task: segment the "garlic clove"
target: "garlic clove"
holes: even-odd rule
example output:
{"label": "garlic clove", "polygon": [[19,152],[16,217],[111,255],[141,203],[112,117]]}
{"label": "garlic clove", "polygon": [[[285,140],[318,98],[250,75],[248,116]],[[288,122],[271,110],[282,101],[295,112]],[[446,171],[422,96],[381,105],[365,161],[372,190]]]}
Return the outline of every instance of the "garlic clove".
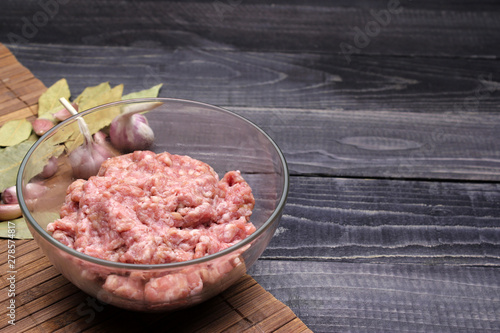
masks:
{"label": "garlic clove", "polygon": [[2,192],[2,200],[4,204],[16,204],[18,203],[16,186],[11,186],[7,188]]}
{"label": "garlic clove", "polygon": [[107,139],[106,141],[107,135],[102,131],[97,131],[93,136],[93,138],[94,142],[100,145],[103,145],[107,143]]}
{"label": "garlic clove", "polygon": [[36,118],[32,123],[33,129],[35,133],[39,136],[41,136],[44,134],[53,127],[54,127],[54,123],[51,120],[42,118]]}
{"label": "garlic clove", "polygon": [[0,204],[0,221],[7,221],[12,220],[18,218],[22,216],[22,212],[19,204]]}
{"label": "garlic clove", "polygon": [[28,183],[23,191],[25,194],[26,192],[25,197],[27,200],[36,199],[43,195],[47,191],[47,187],[41,184],[35,183]]}
{"label": "garlic clove", "polygon": [[[29,200],[38,198],[46,192],[47,188],[43,185],[36,183],[30,183],[26,185],[24,192],[25,194],[25,199]],[[4,204],[18,204],[17,191],[16,186],[12,186],[5,189],[2,194],[2,200]]]}
{"label": "garlic clove", "polygon": [[77,178],[87,179],[97,174],[99,170],[102,163],[107,159],[113,156],[112,152],[108,150],[105,146],[98,144],[94,142],[89,142],[91,143],[86,143],[76,149],[70,153],[68,157],[73,170],[73,176]]}
{"label": "garlic clove", "polygon": [[[55,119],[59,121],[63,121],[67,119],[72,116],[71,112],[67,110],[69,109],[64,108],[59,111],[52,114],[52,115]],[[75,103],[73,103],[71,104],[76,111],[78,111],[78,105]]]}
{"label": "garlic clove", "polygon": [[111,156],[115,156],[120,155],[120,152],[116,149],[115,148],[108,139],[108,135],[102,131],[98,131],[93,135],[93,139],[95,143],[103,147],[104,147],[110,152]]}
{"label": "garlic clove", "polygon": [[57,172],[58,168],[57,160],[56,157],[52,156],[44,167],[42,171],[39,175],[41,177],[46,179],[51,177]]}

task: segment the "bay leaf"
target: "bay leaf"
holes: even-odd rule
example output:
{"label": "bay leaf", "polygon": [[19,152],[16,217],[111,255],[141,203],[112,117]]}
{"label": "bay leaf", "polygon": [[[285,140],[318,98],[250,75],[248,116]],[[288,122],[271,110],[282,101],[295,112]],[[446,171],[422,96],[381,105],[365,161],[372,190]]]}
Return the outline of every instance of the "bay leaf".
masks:
{"label": "bay leaf", "polygon": [[27,168],[24,169],[24,173],[23,178],[29,180],[41,173],[51,157],[58,157],[64,152],[65,146],[60,144],[56,145],[53,145],[45,143],[45,144],[38,146],[33,152],[30,158],[29,163],[29,167],[27,164]]}
{"label": "bay leaf", "polygon": [[121,84],[114,87],[113,88],[91,96],[93,98],[87,98],[81,101],[79,105],[79,112],[87,110],[94,107],[99,106],[103,104],[109,103],[121,100],[124,86],[125,85]]}
{"label": "bay leaf", "polygon": [[38,116],[43,118],[52,119],[52,114],[63,108],[59,100],[59,99],[63,97],[69,100],[71,93],[67,81],[63,78],[56,82],[43,93],[40,97],[38,101]]}
{"label": "bay leaf", "polygon": [[20,216],[20,218],[14,220],[1,222],[0,225],[0,238],[11,238],[11,234],[7,231],[14,229],[15,233],[13,238],[18,239],[31,239],[33,238],[29,230],[26,222],[24,218]]}
{"label": "bay leaf", "polygon": [[161,88],[163,84],[159,84],[147,89],[130,93],[122,97],[122,100],[140,98],[148,98],[157,97]]}
{"label": "bay leaf", "polygon": [[[83,116],[84,119],[88,126],[89,130],[92,135],[110,124],[115,117],[121,113],[120,107],[116,106],[114,107],[110,107],[104,112],[93,113]],[[120,101],[123,93],[123,84],[120,84],[94,98],[91,103],[86,104],[87,109],[113,102]],[[79,131],[75,131],[75,133],[69,137],[65,145],[70,153],[84,142],[83,136]]]}
{"label": "bay leaf", "polygon": [[8,147],[0,151],[0,191],[8,187],[16,185],[16,179],[19,167],[24,157],[33,144],[37,140],[31,136],[29,139],[22,142],[14,146]]}
{"label": "bay leaf", "polygon": [[12,146],[20,143],[30,137],[32,130],[32,126],[30,122],[25,119],[21,119],[17,120],[12,120],[5,123],[0,129],[0,146]]}
{"label": "bay leaf", "polygon": [[103,82],[96,86],[86,87],[83,91],[73,102],[79,106],[79,110],[82,111],[90,108],[89,105],[93,104],[93,100],[103,94],[111,90],[111,86],[110,86],[109,82]]}

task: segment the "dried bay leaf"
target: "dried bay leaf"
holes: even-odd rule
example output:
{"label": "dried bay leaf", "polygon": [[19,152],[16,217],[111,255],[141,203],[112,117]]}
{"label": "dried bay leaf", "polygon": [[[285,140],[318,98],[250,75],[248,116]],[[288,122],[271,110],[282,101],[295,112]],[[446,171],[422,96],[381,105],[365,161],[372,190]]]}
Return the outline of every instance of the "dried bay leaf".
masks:
{"label": "dried bay leaf", "polygon": [[137,92],[133,92],[123,96],[121,100],[140,98],[144,98],[157,97],[161,88],[163,84],[159,84],[157,85],[152,87],[148,89],[142,90]]}
{"label": "dried bay leaf", "polygon": [[78,104],[80,112],[90,108],[89,105],[93,104],[93,100],[103,94],[111,90],[111,86],[110,86],[109,82],[104,82],[98,85],[85,88],[83,92],[72,102]]}
{"label": "dried bay leaf", "polygon": [[25,119],[20,119],[18,120],[12,120],[5,123],[0,129],[0,146],[6,147],[7,146],[13,146],[22,142],[29,138],[31,134],[32,130],[32,126],[30,122]]}
{"label": "dried bay leaf", "polygon": [[43,118],[52,119],[52,114],[58,111],[62,108],[59,99],[63,97],[69,100],[71,93],[67,81],[63,78],[56,82],[43,93],[40,97],[38,101],[38,116]]}
{"label": "dried bay leaf", "polygon": [[[11,238],[11,233],[9,233],[9,229],[11,230],[14,228],[15,232],[14,239],[31,239],[33,238],[29,230],[25,219],[22,217],[17,219],[9,221],[1,222],[0,225],[0,238]],[[12,227],[12,224],[14,224],[14,227]]]}
{"label": "dried bay leaf", "polygon": [[[92,135],[110,124],[115,117],[121,113],[120,107],[116,106],[117,107],[110,107],[104,112],[93,113],[83,116],[84,119],[88,126],[89,130]],[[95,97],[91,103],[86,104],[85,108],[80,108],[80,110],[84,110],[112,102],[120,101],[123,93],[123,84],[121,84]],[[75,131],[68,139],[65,145],[70,153],[84,142],[83,136],[79,131]]]}
{"label": "dried bay leaf", "polygon": [[31,136],[28,140],[24,141],[17,145],[5,148],[0,151],[0,191],[8,187],[16,185],[16,179],[19,167],[24,157],[33,144],[37,140]]}
{"label": "dried bay leaf", "polygon": [[124,85],[120,84],[110,89],[98,94],[93,95],[92,98],[84,99],[79,105],[79,112],[104,104],[113,102],[120,101],[122,96]]}

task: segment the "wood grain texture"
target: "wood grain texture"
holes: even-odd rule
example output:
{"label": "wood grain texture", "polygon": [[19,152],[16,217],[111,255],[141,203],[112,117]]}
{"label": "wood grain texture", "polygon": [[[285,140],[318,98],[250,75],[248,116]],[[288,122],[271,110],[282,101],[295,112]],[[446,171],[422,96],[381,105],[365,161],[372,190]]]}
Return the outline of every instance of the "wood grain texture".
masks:
{"label": "wood grain texture", "polygon": [[0,44],[0,126],[9,120],[24,119],[34,119],[37,113],[38,107],[37,105],[39,96],[46,90],[44,84],[31,73],[28,69],[18,62],[16,58],[5,45]]}
{"label": "wood grain texture", "polygon": [[447,59],[423,57],[376,56],[359,58],[347,66],[342,55],[303,53],[271,53],[259,51],[243,51],[233,48],[222,50],[217,48],[206,50],[193,47],[180,47],[176,49],[135,47],[98,47],[79,45],[49,45],[45,44],[15,45],[7,44],[24,65],[49,86],[62,77],[66,77],[74,93],[78,94],[87,86],[106,81],[116,84],[124,83],[126,92],[148,88],[154,84],[164,83],[161,96],[190,99],[223,106],[286,107],[317,109],[412,112],[425,113],[473,113],[496,112],[500,101],[500,80],[497,75],[500,70],[498,61],[488,59],[473,61],[461,58]]}
{"label": "wood grain texture", "polygon": [[499,271],[498,267],[460,267],[444,265],[430,265],[376,264],[309,262],[271,261],[259,261],[249,272],[261,285],[294,310],[298,317],[307,319],[309,328],[314,332],[497,332],[500,328],[500,298]]}
{"label": "wood grain texture", "polygon": [[316,177],[292,177],[290,192],[281,223],[275,235],[263,255],[263,259],[274,260],[366,262],[373,263],[408,263],[454,265],[489,265],[497,267],[500,263],[500,237],[498,223],[500,212],[500,188],[498,184],[380,180]]}
{"label": "wood grain texture", "polygon": [[313,175],[412,179],[485,180],[498,181],[500,177],[500,114],[496,113],[428,114],[379,111],[347,111],[299,109],[239,108],[235,107],[230,109],[244,116],[262,127],[277,143],[285,154],[292,175]]}
{"label": "wood grain texture", "polygon": [[[70,1],[58,7],[54,16],[24,41],[9,41],[9,34],[23,35],[23,25],[42,10],[38,1],[7,1],[1,5],[0,41],[7,42],[16,57],[48,86],[65,76],[76,95],[87,86],[106,81],[125,84],[126,93],[164,82],[161,96],[191,99],[223,106],[254,121],[275,139],[287,158],[292,175],[290,193],[281,224],[263,256],[249,272],[257,282],[289,308],[314,332],[500,332],[500,275],[499,266],[500,172],[499,140],[500,70],[499,2],[494,0],[423,1],[400,1],[402,12],[390,15],[390,21],[378,31],[376,15],[388,9],[389,0],[284,1],[246,0],[129,1]],[[20,312],[20,324],[32,331],[97,331],[100,327],[121,329],[175,327],[170,316],[135,316],[133,321],[122,321],[120,312],[108,306],[92,320],[77,308],[88,300],[64,284],[28,243],[18,249],[30,267],[22,276],[19,298],[35,313]],[[260,306],[245,308],[247,318],[263,319],[261,327],[249,327],[247,322],[235,322],[228,302],[216,298],[196,314],[216,313],[220,321],[193,323],[195,327],[209,329],[211,324],[228,331],[258,331],[268,327],[261,314],[269,304],[266,296],[256,297]],[[237,304],[246,300],[238,297],[241,290],[255,286],[245,280],[227,297]],[[276,330],[282,332],[297,332],[295,318]],[[357,48],[350,55],[340,48],[343,43]],[[63,302],[70,310],[58,313],[56,303]],[[278,308],[275,315],[288,320],[288,315]],[[48,314],[36,310],[46,301]],[[0,101],[10,96],[0,88]],[[36,289],[27,288],[34,281],[41,281]],[[188,322],[192,318],[181,313],[180,318]]]}
{"label": "wood grain texture", "polygon": [[[367,42],[359,43],[359,56],[378,54],[425,55],[452,57],[462,56],[485,57],[491,56],[500,40],[495,31],[499,28],[498,7],[491,1],[475,2],[474,11],[468,2],[464,1],[438,6],[431,1],[399,0],[387,19],[381,18],[382,25],[370,27],[370,22],[378,22],[373,13],[388,9],[390,2],[385,0],[351,2],[346,0],[332,2],[322,1],[304,2],[272,1],[274,2],[237,0],[233,1],[115,1],[111,0],[95,2],[91,6],[84,0],[62,1],[60,6],[45,9],[34,1],[19,1],[9,0],[4,5],[0,19],[3,23],[0,32],[0,41],[12,43],[17,40],[23,43],[54,43],[96,45],[144,45],[154,47],[162,46],[172,49],[184,46],[202,48],[210,48],[228,45],[244,50],[267,50],[279,52],[318,52],[341,53],[340,43],[349,43],[355,46],[356,27],[370,35]],[[42,12],[46,12],[46,19],[40,17]],[[27,22],[35,26],[30,30]],[[78,17],[76,21],[71,18]]]}

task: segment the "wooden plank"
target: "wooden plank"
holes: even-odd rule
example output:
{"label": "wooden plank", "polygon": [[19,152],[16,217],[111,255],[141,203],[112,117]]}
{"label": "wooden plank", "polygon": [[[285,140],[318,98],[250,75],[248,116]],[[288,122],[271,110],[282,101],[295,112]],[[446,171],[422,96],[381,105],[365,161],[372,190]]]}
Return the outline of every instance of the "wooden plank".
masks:
{"label": "wooden plank", "polygon": [[[32,120],[36,117],[38,108],[36,107],[23,107],[22,103],[21,102],[17,102],[14,106],[10,107],[7,109],[1,109],[2,111],[4,110],[8,112],[8,113],[2,116],[0,116],[0,125],[2,125],[6,122],[10,120],[25,119]],[[9,111],[19,106],[23,108],[16,111],[12,111],[10,113]],[[1,104],[4,105],[6,104]]]}
{"label": "wooden plank", "polygon": [[314,261],[260,260],[249,272],[260,285],[293,310],[298,317],[307,320],[308,326],[313,332],[344,332],[348,331],[365,332],[495,332],[500,330],[500,283],[498,267],[490,267],[456,266],[451,263],[426,265],[412,264],[381,264],[337,263]]}
{"label": "wooden plank", "polygon": [[68,288],[68,285],[77,290],[76,286],[72,286],[68,280],[59,274],[54,274],[55,270],[53,269],[45,269],[42,274],[37,274],[29,278],[21,280],[16,289],[18,296],[19,304],[26,304],[38,298],[42,298],[49,293],[53,292],[60,288]]}
{"label": "wooden plank", "polygon": [[[299,109],[270,110],[266,108],[233,108],[232,110],[253,121],[271,136],[285,154],[292,175],[314,174],[359,177],[447,179],[486,180],[500,181],[500,117],[499,113],[477,114],[473,113],[451,114],[434,114],[358,111],[346,111]],[[286,130],[293,126],[293,131]]]}
{"label": "wooden plank", "polygon": [[[16,250],[17,253],[22,255],[23,254],[34,250],[38,248],[38,245],[30,240],[15,240]],[[0,248],[0,254],[6,253],[8,249],[7,245],[6,247]],[[0,259],[0,264],[4,264],[7,260],[7,257]]]}
{"label": "wooden plank", "polygon": [[42,93],[45,89],[41,90],[37,90],[29,92],[19,96],[19,99],[23,101],[25,104],[29,105],[30,110],[36,115],[37,109],[33,108],[32,106],[37,105],[39,99]]}
{"label": "wooden plank", "polygon": [[0,103],[2,103],[10,100],[13,98],[15,98],[15,96],[11,91],[6,88],[3,88],[1,85],[0,88],[1,91],[0,96]]}
{"label": "wooden plank", "polygon": [[[0,76],[3,77],[11,77],[17,75],[23,75],[27,73],[28,71],[27,69],[18,63],[14,56],[8,56],[10,57],[5,57],[1,59],[2,61],[2,66],[0,69]],[[2,80],[2,83],[8,85],[9,81]]]}
{"label": "wooden plank", "polygon": [[[28,314],[21,319],[17,321],[15,326],[8,326],[3,330],[6,332],[23,332],[36,327],[38,324],[64,312],[68,308],[73,307],[81,303],[84,296],[82,293],[71,293],[72,288],[67,288],[67,290],[62,291],[59,289],[57,294],[53,296],[51,300],[44,298],[32,302],[18,309],[18,314]],[[38,304],[42,301],[46,303],[43,306],[43,310],[37,311],[42,305]],[[38,303],[33,305],[33,310],[31,306],[31,303]]]}
{"label": "wooden plank", "polygon": [[23,67],[17,60],[15,56],[11,53],[1,58],[1,63],[2,65],[0,71],[0,75],[2,75],[2,77],[9,77],[9,75],[4,75],[2,74],[6,73],[13,68],[20,69]]}
{"label": "wooden plank", "polygon": [[[109,306],[103,307],[97,303],[87,303],[92,302],[92,298],[88,297],[83,301],[77,307],[68,309],[67,311],[44,322],[36,328],[47,331],[60,333],[65,332],[81,332],[92,327],[98,327],[100,323],[107,319],[111,316],[116,317],[116,315],[121,313],[122,319],[124,314],[117,308]],[[132,322],[128,322],[130,331],[131,326],[137,327],[137,321]],[[123,319],[114,321],[120,325],[124,325]],[[102,330],[98,328],[96,330]]]}
{"label": "wooden plank", "polygon": [[317,177],[291,177],[291,185],[287,203],[278,230],[263,254],[262,259],[283,260],[309,260],[384,263],[416,263],[428,265],[439,264],[500,266],[500,241],[498,224],[500,193],[498,184],[474,183],[435,182]]}
{"label": "wooden plank", "polygon": [[17,96],[24,101],[29,105],[35,104],[38,102],[38,98],[33,102],[29,103],[25,100],[29,99],[26,97],[32,95],[37,92],[38,96],[47,89],[40,80],[33,78],[25,80],[9,83],[9,89]]}
{"label": "wooden plank", "polygon": [[[11,274],[8,276],[15,276],[16,279],[15,284],[15,293],[16,307],[21,308],[34,300],[39,299],[43,301],[45,300],[49,300],[49,292],[57,293],[60,288],[64,290],[68,288],[68,281],[60,276],[51,266],[49,269],[44,269],[41,274],[36,274],[36,277],[29,279],[23,278],[16,274]],[[2,289],[4,291],[5,297],[2,294],[2,304],[8,304],[12,298],[12,295],[6,291],[10,288],[6,287]],[[5,316],[9,311],[5,306],[2,310],[1,315]],[[39,308],[43,308],[43,303],[37,303]],[[16,318],[21,319],[22,315],[17,314]],[[79,290],[71,285],[75,292]],[[32,311],[33,307],[29,310]]]}
{"label": "wooden plank", "polygon": [[37,107],[33,106],[38,102],[39,97],[46,89],[42,82],[34,77],[32,73],[18,62],[15,56],[6,49],[2,49],[2,57],[0,57],[0,85],[2,89],[2,93],[0,96],[0,125],[10,120],[24,119],[33,120],[37,113]]}
{"label": "wooden plank", "polygon": [[248,329],[242,332],[273,332],[282,327],[291,321],[296,317],[287,307],[283,307],[282,309],[255,325]]}
{"label": "wooden plank", "polygon": [[[318,109],[356,111],[384,111],[426,113],[496,112],[500,96],[500,83],[496,73],[500,72],[500,64],[495,59],[476,61],[460,58],[382,56],[378,57],[361,57],[347,66],[342,56],[337,54],[247,52],[238,50],[181,48],[171,51],[156,48],[67,45],[41,45],[26,47],[13,46],[16,56],[48,86],[63,77],[67,79],[72,92],[76,97],[85,87],[107,81],[113,85],[124,83],[126,93],[143,89],[159,83],[165,84],[159,96],[190,99],[217,105],[234,107]],[[50,62],[39,60],[51,58]]]}
{"label": "wooden plank", "polygon": [[[283,313],[283,309],[287,307],[283,304],[277,304],[271,300],[274,298],[271,294],[267,293],[256,296],[256,304],[260,305],[257,307],[253,306],[249,307],[248,304],[241,304],[238,308],[245,321],[249,322],[249,327],[244,331],[251,331],[268,332],[273,331],[277,328],[283,326],[283,323],[290,319],[290,313],[287,312]],[[264,322],[267,320],[271,320],[276,327],[264,329]],[[240,332],[243,330],[234,325],[230,327],[230,331]]]}
{"label": "wooden plank", "polygon": [[[9,76],[7,79],[3,78],[3,83],[6,85],[18,84],[19,83],[35,80],[36,80],[40,82],[37,78],[36,79],[30,71],[23,71],[21,73]],[[43,87],[44,91],[47,88]]]}
{"label": "wooden plank", "polygon": [[[263,1],[167,1],[143,1],[139,7],[134,3],[125,3],[117,13],[113,0],[101,1],[95,6],[85,6],[83,0],[76,0],[61,5],[40,29],[23,37],[23,18],[28,19],[41,10],[36,2],[24,4],[17,2],[5,3],[0,20],[4,23],[1,36],[3,42],[17,43],[14,36],[26,43],[112,45],[116,44],[127,45],[159,46],[173,50],[187,46],[201,48],[232,48],[242,50],[261,50],[292,53],[309,52],[341,53],[340,43],[347,43],[357,47],[359,56],[396,54],[405,56],[426,55],[449,57],[482,57],[495,56],[500,37],[495,32],[499,29],[498,8],[492,1],[469,2],[463,1],[445,5],[436,4],[432,1],[417,1],[403,0],[395,2],[384,0],[362,1],[312,1],[305,2],[275,1],[271,4]],[[356,43],[355,39],[357,34],[371,35]],[[397,4],[384,18],[380,12],[389,10],[390,4]],[[113,31],[109,30],[109,17],[113,17]],[[80,19],[74,20],[75,15]]]}
{"label": "wooden plank", "polygon": [[[0,109],[0,115],[2,115],[2,118],[7,119],[13,119],[11,118],[17,119],[18,116],[22,114],[23,115],[28,113],[23,109],[27,107],[25,103],[18,99],[12,99],[10,100],[2,103],[2,105]],[[24,110],[20,112],[19,110]],[[13,115],[10,114],[15,114]]]}
{"label": "wooden plank", "polygon": [[302,332],[307,333],[312,333],[311,329],[305,328],[304,328],[300,321],[301,320],[294,319],[275,331],[275,333],[285,333],[289,332],[302,333]]}
{"label": "wooden plank", "polygon": [[[20,261],[25,264],[32,264],[33,262],[33,265],[39,267],[44,264],[43,261],[47,261],[48,260],[40,259],[44,256],[40,252],[36,251],[32,251],[25,254],[22,254],[22,250],[21,253],[17,255],[17,249],[16,247],[16,252],[15,261]],[[10,264],[7,260],[8,257],[6,253],[5,256],[5,261],[1,266],[1,272],[6,272],[10,270],[9,268]],[[8,283],[8,281],[1,281],[1,286],[0,288],[4,288]],[[17,267],[17,262],[15,266]]]}
{"label": "wooden plank", "polygon": [[[16,266],[19,264],[30,266],[34,267],[36,266],[38,270],[42,267],[50,266],[48,259],[45,257],[41,251],[32,251],[22,255],[16,254]],[[2,265],[2,271],[8,271],[8,263]],[[34,272],[28,271],[25,273],[27,277]],[[2,280],[2,287],[4,287],[4,282]]]}
{"label": "wooden plank", "polygon": [[[244,291],[249,290],[255,286],[257,284],[255,280],[251,277],[247,275],[246,275],[241,278],[228,290],[224,292],[224,296],[226,299],[240,294]],[[222,298],[221,301],[222,303]]]}
{"label": "wooden plank", "polygon": [[[37,257],[37,259],[26,262],[23,262],[21,257],[20,260],[16,260],[16,267],[17,271],[16,276],[17,280],[21,280],[25,278],[30,276],[36,272],[44,271],[46,269],[52,266],[48,260],[44,257]],[[53,270],[47,272],[53,275],[51,277],[57,275],[55,269],[51,269]],[[8,284],[2,281],[2,288],[7,288]],[[22,263],[24,269],[21,270],[18,262]]]}
{"label": "wooden plank", "polygon": [[[18,290],[16,283],[16,307],[24,309],[26,306],[29,310],[29,312],[23,312],[16,315],[16,319],[20,320],[31,313],[45,308],[47,302],[52,301],[51,295],[60,295],[64,298],[66,294],[79,292],[79,289],[69,283],[66,279],[59,275],[42,283],[36,282],[27,290]],[[33,280],[28,280],[24,279],[19,282],[33,283]],[[9,311],[2,311],[2,316],[6,316]],[[10,299],[1,302],[6,305],[10,302]]]}

